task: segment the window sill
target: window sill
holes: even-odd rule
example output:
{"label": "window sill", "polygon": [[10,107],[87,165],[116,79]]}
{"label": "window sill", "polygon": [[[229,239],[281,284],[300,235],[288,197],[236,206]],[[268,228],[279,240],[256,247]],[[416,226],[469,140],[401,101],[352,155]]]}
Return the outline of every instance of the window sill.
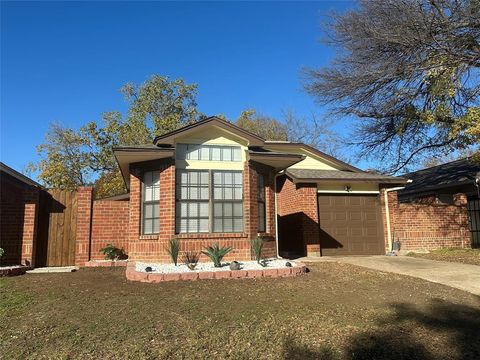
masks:
{"label": "window sill", "polygon": [[142,240],[158,240],[159,236],[158,234],[153,234],[151,235],[140,235],[139,239]]}
{"label": "window sill", "polygon": [[261,238],[265,242],[275,241],[275,236],[272,235],[272,234],[265,232],[261,232],[257,233],[257,236]]}

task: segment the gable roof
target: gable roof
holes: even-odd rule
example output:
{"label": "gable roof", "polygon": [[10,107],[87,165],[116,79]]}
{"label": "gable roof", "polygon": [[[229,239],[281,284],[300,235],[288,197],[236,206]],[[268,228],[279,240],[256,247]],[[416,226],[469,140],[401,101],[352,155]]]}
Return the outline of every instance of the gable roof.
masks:
{"label": "gable roof", "polygon": [[181,134],[183,136],[188,135],[188,134],[199,130],[208,126],[215,126],[235,135],[247,140],[250,146],[263,146],[264,142],[264,139],[227,121],[214,116],[205,119],[170,132],[156,137],[153,142],[156,146],[167,145],[173,146],[175,137]]}
{"label": "gable roof", "polygon": [[347,163],[338,159],[319,150],[311,146],[301,143],[285,141],[268,141],[264,141],[266,145],[276,145],[294,147],[304,149],[320,157],[325,159],[338,166],[344,170],[347,170],[355,172],[362,172],[364,171]]}
{"label": "gable roof", "polygon": [[2,162],[0,162],[0,171],[3,172],[28,185],[38,187],[43,189],[44,187],[38,183],[24,175],[19,172],[8,166]]}
{"label": "gable roof", "polygon": [[426,191],[460,185],[473,184],[476,174],[480,172],[480,163],[473,161],[471,157],[468,157],[425,169],[405,174],[403,177],[413,180],[401,192],[401,194],[426,192]]}

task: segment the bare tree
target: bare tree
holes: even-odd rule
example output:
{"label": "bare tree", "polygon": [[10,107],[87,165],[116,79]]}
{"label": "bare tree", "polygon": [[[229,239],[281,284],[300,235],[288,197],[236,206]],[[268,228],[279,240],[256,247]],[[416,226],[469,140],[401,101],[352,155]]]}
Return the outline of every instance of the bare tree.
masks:
{"label": "bare tree", "polygon": [[476,0],[361,0],[358,8],[341,15],[333,14],[327,28],[330,38],[327,42],[338,49],[337,56],[330,67],[307,71],[306,89],[321,103],[330,106],[331,114],[356,118],[356,138],[351,143],[360,146],[362,156],[375,158],[385,171],[394,172],[413,164],[423,158],[463,149],[478,149],[480,134],[480,2]]}

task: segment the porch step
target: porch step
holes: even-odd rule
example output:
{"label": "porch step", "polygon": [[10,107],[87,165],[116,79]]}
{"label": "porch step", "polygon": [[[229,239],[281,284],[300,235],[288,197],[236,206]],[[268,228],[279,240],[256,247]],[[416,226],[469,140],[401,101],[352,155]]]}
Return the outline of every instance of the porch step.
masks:
{"label": "porch step", "polygon": [[65,267],[42,267],[29,270],[26,272],[29,274],[50,273],[61,273],[74,272],[80,269],[76,266],[67,266]]}

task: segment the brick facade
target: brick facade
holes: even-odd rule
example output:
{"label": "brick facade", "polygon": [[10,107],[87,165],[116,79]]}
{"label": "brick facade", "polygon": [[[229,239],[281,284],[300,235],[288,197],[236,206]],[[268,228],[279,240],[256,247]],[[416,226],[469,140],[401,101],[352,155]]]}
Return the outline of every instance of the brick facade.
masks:
{"label": "brick facade", "polygon": [[129,200],[95,200],[93,203],[92,228],[91,237],[91,251],[90,260],[103,260],[104,256],[99,250],[103,248],[108,244],[111,244],[119,248],[123,248],[128,254],[129,248],[128,235],[129,213]]}
{"label": "brick facade", "polygon": [[471,244],[467,208],[467,198],[465,194],[458,194],[454,195],[454,204],[450,205],[441,204],[437,204],[433,198],[425,198],[421,201],[417,203],[398,203],[397,192],[390,192],[389,195],[390,218],[392,235],[395,239],[400,241],[402,250],[429,250],[441,248],[469,248]]}
{"label": "brick facade", "polygon": [[317,188],[316,184],[294,184],[291,179],[284,175],[277,179],[277,207],[279,222],[279,242],[284,248],[282,250],[287,253],[293,253],[306,254],[309,256],[320,256],[320,243],[319,234],[317,196]]}
{"label": "brick facade", "polygon": [[26,184],[3,172],[0,178],[1,198],[0,229],[0,245],[5,251],[5,257],[1,260],[3,265],[15,265],[22,264],[31,266],[34,262],[34,243],[36,238],[37,228],[37,221],[39,205],[40,188]]}
{"label": "brick facade", "polygon": [[79,187],[77,191],[77,223],[76,232],[75,255],[75,266],[83,266],[88,261],[90,256],[91,236],[92,199],[93,191],[93,187]]}

